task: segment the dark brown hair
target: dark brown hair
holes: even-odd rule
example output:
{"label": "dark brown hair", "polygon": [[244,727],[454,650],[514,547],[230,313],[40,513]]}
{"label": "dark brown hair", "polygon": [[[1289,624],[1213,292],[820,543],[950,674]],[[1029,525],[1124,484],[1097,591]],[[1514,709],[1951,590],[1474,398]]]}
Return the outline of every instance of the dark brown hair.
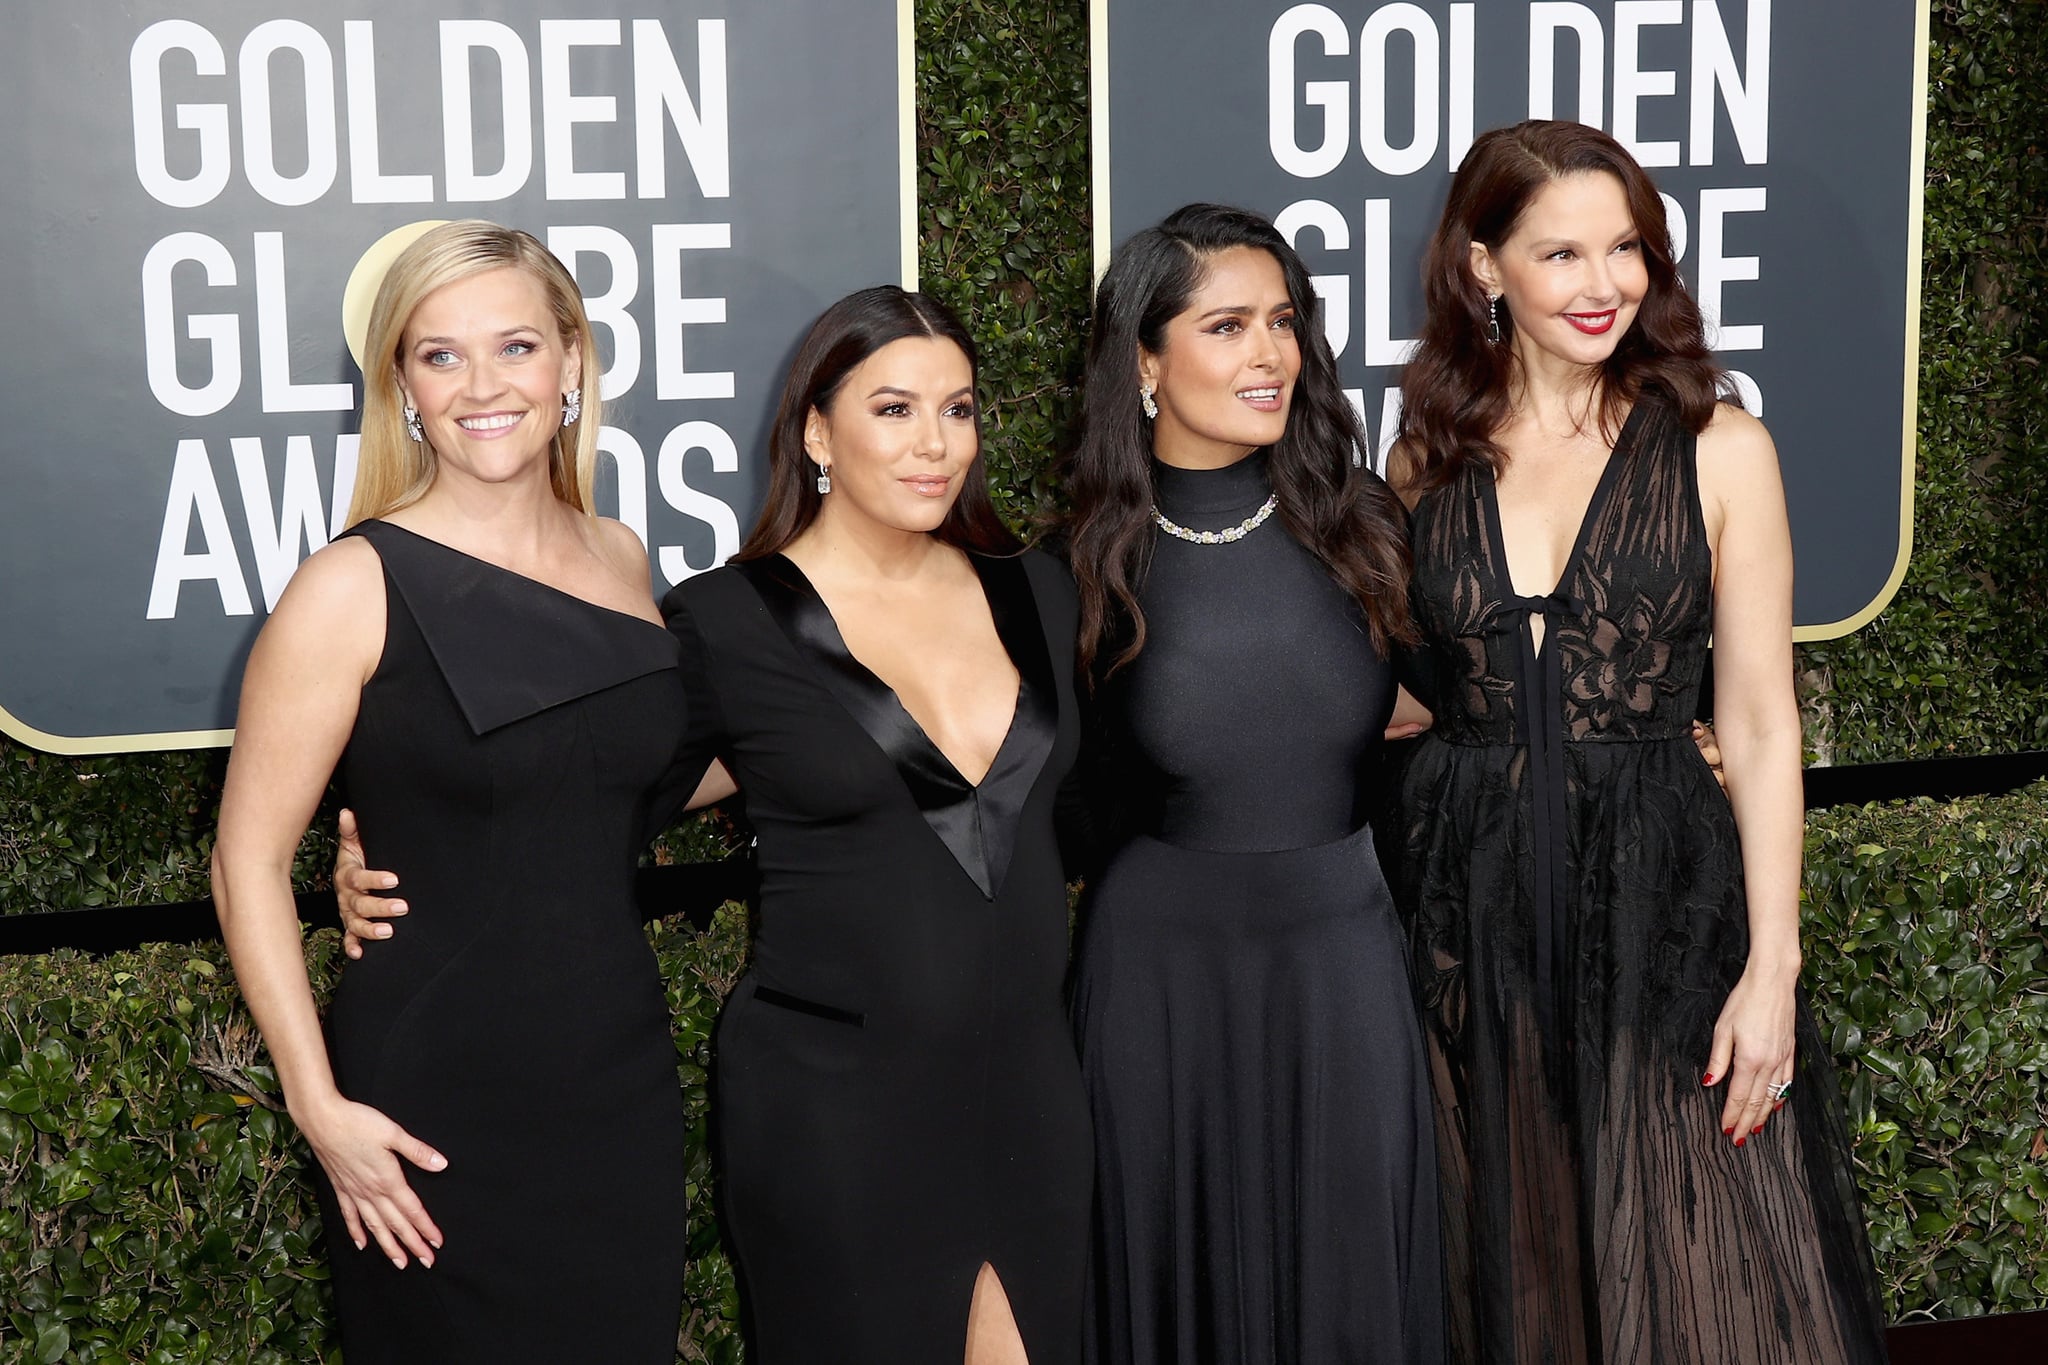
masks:
{"label": "dark brown hair", "polygon": [[[972,339],[956,315],[938,300],[894,286],[876,286],[848,295],[826,309],[806,333],[785,380],[769,439],[769,480],[763,507],[747,540],[732,558],[736,562],[763,558],[783,550],[816,520],[822,501],[804,445],[805,425],[813,408],[825,414],[850,373],[887,344],[907,338],[943,339],[959,346],[978,382],[978,353]],[[989,497],[978,402],[975,409],[976,453],[947,516],[931,534],[949,545],[990,554],[1015,554],[1022,545],[1001,519]]]}
{"label": "dark brown hair", "polygon": [[1652,181],[1623,146],[1604,132],[1574,121],[1531,120],[1484,134],[1473,143],[1455,176],[1422,268],[1426,319],[1420,343],[1402,378],[1401,448],[1412,459],[1420,489],[1442,486],[1470,459],[1498,471],[1507,457],[1493,438],[1511,414],[1514,367],[1512,318],[1500,309],[1501,341],[1488,340],[1489,300],[1469,261],[1473,242],[1498,252],[1542,188],[1561,178],[1599,171],[1616,177],[1623,189],[1648,275],[1648,290],[1634,321],[1600,369],[1596,396],[1603,433],[1612,440],[1628,407],[1652,384],[1667,392],[1684,424],[1695,433],[1704,430],[1725,388],[1722,371],[1706,346],[1701,314],[1679,277],[1662,201]]}
{"label": "dark brown hair", "polygon": [[1153,539],[1149,513],[1154,500],[1150,424],[1140,415],[1139,351],[1163,352],[1169,322],[1190,307],[1214,255],[1237,246],[1264,250],[1280,265],[1295,314],[1301,364],[1283,436],[1269,451],[1268,470],[1281,518],[1291,533],[1362,606],[1375,645],[1384,652],[1415,637],[1406,602],[1410,559],[1404,509],[1363,458],[1370,448],[1361,422],[1344,395],[1320,320],[1320,302],[1304,264],[1269,220],[1246,210],[1210,204],[1185,206],[1119,247],[1097,290],[1086,359],[1084,408],[1079,436],[1067,458],[1065,475],[1073,506],[1065,539],[1080,598],[1079,664],[1090,682],[1104,679],[1139,655],[1147,631],[1138,596]]}

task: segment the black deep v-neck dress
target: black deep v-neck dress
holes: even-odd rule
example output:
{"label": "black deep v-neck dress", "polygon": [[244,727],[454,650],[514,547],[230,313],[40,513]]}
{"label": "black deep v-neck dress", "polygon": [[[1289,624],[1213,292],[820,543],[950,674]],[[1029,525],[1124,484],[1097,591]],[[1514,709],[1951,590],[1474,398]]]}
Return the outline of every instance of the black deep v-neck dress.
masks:
{"label": "black deep v-neck dress", "polygon": [[[1712,622],[1713,562],[1702,519],[1693,438],[1659,390],[1645,392],[1620,433],[1556,588],[1542,598],[1518,594],[1511,581],[1491,472],[1473,462],[1415,508],[1412,597],[1433,677],[1434,728],[1407,755],[1387,859],[1409,920],[1439,1131],[1453,1365],[1871,1365],[1884,1359],[1876,1280],[1858,1210],[1838,1092],[1825,1045],[1802,1001],[1796,1014],[1797,1077],[1791,1102],[1738,1150],[1718,1129],[1725,1090],[1701,1085],[1717,1016],[1746,965],[1748,925],[1740,846],[1731,807],[1690,738]],[[1529,617],[1541,613],[1548,627],[1536,648]]]}
{"label": "black deep v-neck dress", "polygon": [[398,934],[344,967],[325,1022],[340,1093],[377,1108],[449,1158],[443,1172],[404,1172],[446,1239],[433,1269],[395,1269],[376,1249],[351,1246],[324,1173],[314,1168],[343,1343],[349,1365],[552,1365],[566,1361],[671,1365],[685,1274],[686,1126],[663,986],[633,898],[636,853],[700,779],[711,757],[677,667],[678,645],[658,624],[594,604],[380,520],[353,527],[380,555],[386,590],[384,644],[337,772],[372,866],[396,870],[413,911]]}
{"label": "black deep v-neck dress", "polygon": [[961,1358],[973,1285],[984,1261],[999,1274],[1033,1365],[1061,1365],[1077,1358],[1091,1181],[1091,1128],[1061,997],[1069,921],[1052,810],[1079,741],[1071,679],[1076,613],[1072,586],[1051,559],[1030,551],[1016,558],[974,557],[999,635],[1021,677],[1013,722],[989,774],[973,786],[952,767],[882,682],[850,654],[821,598],[793,563],[779,555],[692,577],[668,596],[664,610],[718,707],[719,748],[741,789],[743,818],[756,835],[760,886],[752,965],[729,999],[718,1027],[714,1095],[724,1215],[748,1307],[755,1365],[954,1365]]}

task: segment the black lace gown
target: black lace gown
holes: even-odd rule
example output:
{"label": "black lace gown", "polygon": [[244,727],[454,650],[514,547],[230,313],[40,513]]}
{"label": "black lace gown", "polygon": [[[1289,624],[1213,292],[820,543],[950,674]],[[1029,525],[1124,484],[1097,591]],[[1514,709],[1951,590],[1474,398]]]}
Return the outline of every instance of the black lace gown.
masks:
{"label": "black lace gown", "polygon": [[[1455,1361],[1484,1365],[1835,1365],[1883,1361],[1880,1307],[1829,1055],[1802,1001],[1797,1020],[1798,1072],[1791,1102],[1739,1150],[1720,1131],[1724,1089],[1702,1087],[1714,1022],[1745,964],[1748,940],[1742,865],[1732,809],[1689,736],[1710,636],[1712,565],[1700,507],[1692,438],[1665,403],[1647,396],[1628,418],[1555,593],[1521,598],[1510,584],[1491,474],[1475,464],[1419,503],[1414,522],[1414,592],[1437,725],[1406,758],[1390,862],[1410,928],[1436,1097]],[[1548,628],[1534,652],[1529,617],[1540,611]]]}
{"label": "black lace gown", "polygon": [[[1398,922],[1365,819],[1377,793],[1377,758],[1394,694],[1391,665],[1375,649],[1361,611],[1276,515],[1236,544],[1196,545],[1158,534],[1141,594],[1149,635],[1139,659],[1111,680],[1089,766],[1102,843],[1121,843],[1087,886],[1076,965],[1074,1016],[1096,1135],[1097,1215],[1087,1359],[1097,1365],[1441,1365],[1443,1320],[1434,1156],[1424,1057]],[[1225,529],[1257,511],[1270,491],[1263,452],[1221,470],[1155,469],[1156,494],[1164,514],[1193,529]]]}

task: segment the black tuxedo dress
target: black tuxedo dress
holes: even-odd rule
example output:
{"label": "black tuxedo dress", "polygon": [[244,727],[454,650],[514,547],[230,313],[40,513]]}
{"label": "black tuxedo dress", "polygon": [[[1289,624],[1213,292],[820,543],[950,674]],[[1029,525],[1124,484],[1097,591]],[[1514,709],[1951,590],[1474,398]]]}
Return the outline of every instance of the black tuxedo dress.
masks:
{"label": "black tuxedo dress", "polygon": [[989,774],[971,786],[938,751],[885,685],[849,653],[823,601],[793,563],[777,555],[692,577],[663,606],[715,709],[719,747],[742,791],[742,815],[756,835],[760,886],[752,966],[728,1000],[719,1024],[713,1098],[725,1223],[748,1305],[754,1365],[958,1365],[974,1283],[984,1261],[999,1273],[1033,1365],[1060,1365],[1077,1359],[1091,1182],[1091,1124],[1061,997],[1069,920],[1052,810],[1079,743],[1071,678],[1076,609],[1072,587],[1054,561],[1030,551],[1016,558],[974,557],[998,632],[1021,678],[1012,725]]}

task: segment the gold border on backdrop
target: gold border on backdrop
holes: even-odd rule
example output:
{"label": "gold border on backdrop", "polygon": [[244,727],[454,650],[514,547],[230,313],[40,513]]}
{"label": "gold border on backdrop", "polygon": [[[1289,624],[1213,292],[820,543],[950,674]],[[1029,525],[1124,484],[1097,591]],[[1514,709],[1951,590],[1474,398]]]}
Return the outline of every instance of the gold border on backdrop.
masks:
{"label": "gold border on backdrop", "polygon": [[1920,321],[1924,267],[1923,254],[1926,131],[1931,26],[1931,0],[1920,0],[1916,7],[1914,68],[1911,89],[1913,104],[1908,200],[1904,383],[1899,538],[1892,574],[1871,601],[1859,611],[1834,623],[1794,627],[1795,642],[1809,642],[1839,638],[1855,631],[1879,615],[1893,600],[1907,572],[1913,541],[1913,518],[1917,456],[1917,417],[1920,356]]}
{"label": "gold border on backdrop", "polygon": [[1091,214],[1094,280],[1098,282],[1107,268],[1113,243],[1110,192],[1109,111],[1109,35],[1108,0],[1090,0]]}
{"label": "gold border on backdrop", "polygon": [[919,288],[918,254],[920,239],[917,193],[916,123],[916,62],[914,0],[898,0],[898,18],[899,112],[898,117],[901,244],[901,286],[909,292]]}
{"label": "gold border on backdrop", "polygon": [[[915,76],[916,62],[914,0],[897,0],[898,132],[900,247],[899,264],[902,288],[914,291],[918,286],[919,229],[917,191]],[[235,738],[233,729],[199,730],[126,735],[72,737],[57,735],[29,725],[0,704],[0,733],[34,749],[60,755],[87,755],[184,750],[230,746]]]}
{"label": "gold border on backdrop", "polygon": [[[1896,594],[1907,572],[1913,541],[1913,511],[1916,468],[1926,129],[1931,0],[1916,0],[1908,211],[1903,430],[1898,551],[1888,580],[1865,608],[1837,622],[1794,627],[1794,642],[1822,641],[1850,634],[1880,614]],[[1109,0],[1090,0],[1090,55],[1093,270],[1097,282],[1106,270],[1113,242],[1110,178],[1108,23]]]}

